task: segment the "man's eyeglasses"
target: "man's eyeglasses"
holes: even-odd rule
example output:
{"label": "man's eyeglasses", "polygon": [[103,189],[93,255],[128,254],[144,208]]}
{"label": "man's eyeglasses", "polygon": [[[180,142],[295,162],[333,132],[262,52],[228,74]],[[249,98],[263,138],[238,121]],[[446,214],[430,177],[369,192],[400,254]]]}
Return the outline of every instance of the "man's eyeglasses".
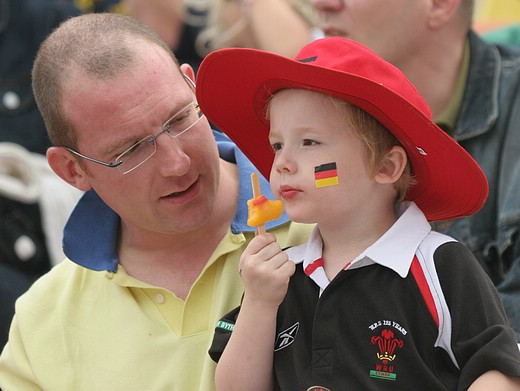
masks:
{"label": "man's eyeglasses", "polygon": [[117,168],[123,174],[127,174],[143,164],[156,152],[156,141],[159,136],[164,133],[173,139],[178,137],[193,127],[203,116],[198,104],[195,100],[182,109],[165,122],[160,133],[154,136],[150,135],[145,137],[141,140],[116,157],[114,162],[105,162],[84,155],[70,148],[64,147],[70,152],[79,157],[110,168]]}

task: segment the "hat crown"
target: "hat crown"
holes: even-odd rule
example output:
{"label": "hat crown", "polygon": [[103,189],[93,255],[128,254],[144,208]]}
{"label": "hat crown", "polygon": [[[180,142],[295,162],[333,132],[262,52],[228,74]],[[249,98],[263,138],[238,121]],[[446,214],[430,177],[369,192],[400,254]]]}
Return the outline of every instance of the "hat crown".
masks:
{"label": "hat crown", "polygon": [[313,41],[304,47],[295,57],[296,61],[310,65],[328,69],[334,72],[342,72],[366,79],[371,83],[376,83],[398,95],[411,104],[427,118],[432,119],[431,108],[414,86],[399,69],[382,58],[366,47],[352,40],[340,37],[328,37]]}

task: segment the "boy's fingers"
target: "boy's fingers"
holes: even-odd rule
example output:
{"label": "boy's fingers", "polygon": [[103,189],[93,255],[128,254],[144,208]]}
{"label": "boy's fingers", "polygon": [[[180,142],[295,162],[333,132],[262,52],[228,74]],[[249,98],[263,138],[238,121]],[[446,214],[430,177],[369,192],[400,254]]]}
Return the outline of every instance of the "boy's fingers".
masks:
{"label": "boy's fingers", "polygon": [[273,234],[267,233],[260,235],[254,237],[247,246],[247,247],[244,253],[251,254],[256,254],[259,252],[265,247],[272,243],[276,242],[276,238]]}

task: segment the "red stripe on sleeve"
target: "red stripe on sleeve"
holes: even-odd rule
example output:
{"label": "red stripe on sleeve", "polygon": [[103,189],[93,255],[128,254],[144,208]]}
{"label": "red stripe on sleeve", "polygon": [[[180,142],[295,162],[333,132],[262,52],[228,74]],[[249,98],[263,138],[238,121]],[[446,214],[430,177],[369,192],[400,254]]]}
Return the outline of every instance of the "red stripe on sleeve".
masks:
{"label": "red stripe on sleeve", "polygon": [[421,293],[430,312],[437,326],[439,326],[439,317],[437,311],[431,291],[425,276],[422,268],[416,255],[412,262],[411,267],[411,271],[416,281]]}

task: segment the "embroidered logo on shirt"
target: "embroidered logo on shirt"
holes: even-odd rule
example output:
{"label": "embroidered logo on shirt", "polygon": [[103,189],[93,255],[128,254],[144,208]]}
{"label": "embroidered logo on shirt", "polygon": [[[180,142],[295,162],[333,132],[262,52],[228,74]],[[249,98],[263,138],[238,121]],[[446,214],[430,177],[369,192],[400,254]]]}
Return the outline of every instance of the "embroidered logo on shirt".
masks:
{"label": "embroidered logo on shirt", "polygon": [[283,331],[278,334],[275,344],[275,348],[274,351],[278,351],[282,349],[287,347],[293,343],[296,337],[297,333],[299,329],[299,322],[295,323],[295,324]]}
{"label": "embroidered logo on shirt", "polygon": [[384,320],[376,322],[368,327],[373,331],[378,331],[379,333],[371,337],[370,342],[378,348],[375,354],[376,360],[373,370],[372,368],[369,373],[370,377],[387,380],[394,381],[397,379],[397,374],[395,370],[395,363],[394,363],[398,356],[398,352],[404,345],[404,341],[396,335],[396,331],[401,333],[404,337],[407,333],[406,329],[394,321]]}

